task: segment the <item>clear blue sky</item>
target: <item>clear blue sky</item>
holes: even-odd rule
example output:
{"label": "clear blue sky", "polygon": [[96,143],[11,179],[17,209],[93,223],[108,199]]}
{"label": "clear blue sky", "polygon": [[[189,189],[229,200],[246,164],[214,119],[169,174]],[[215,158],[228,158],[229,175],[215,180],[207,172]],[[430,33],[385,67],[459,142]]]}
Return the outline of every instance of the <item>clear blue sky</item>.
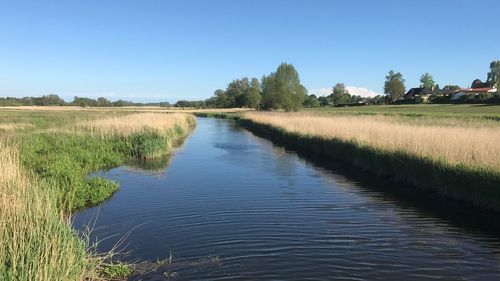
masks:
{"label": "clear blue sky", "polygon": [[215,89],[224,88],[230,80],[244,76],[257,77],[270,73],[282,62],[294,63],[307,89],[331,88],[337,81],[356,87],[363,87],[379,93],[383,91],[384,77],[390,69],[402,72],[408,88],[417,86],[419,77],[424,72],[430,72],[441,86],[448,84],[469,85],[474,78],[485,79],[490,61],[500,59],[499,0],[354,1],[273,0],[261,1],[194,1],[126,0],[46,1],[0,0],[0,96],[22,96],[55,93],[70,101],[74,95],[92,97],[104,96],[114,100],[119,98],[136,101],[174,101],[178,99],[203,99],[211,96]]}

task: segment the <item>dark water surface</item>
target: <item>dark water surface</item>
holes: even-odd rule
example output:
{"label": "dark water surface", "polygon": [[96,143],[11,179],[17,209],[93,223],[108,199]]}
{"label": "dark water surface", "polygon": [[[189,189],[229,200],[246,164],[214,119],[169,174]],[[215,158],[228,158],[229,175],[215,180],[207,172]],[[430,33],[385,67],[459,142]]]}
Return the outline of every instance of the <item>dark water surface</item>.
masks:
{"label": "dark water surface", "polygon": [[396,199],[362,181],[353,180],[320,166],[254,135],[229,120],[198,118],[195,130],[169,161],[143,168],[127,166],[116,168],[104,173],[106,177],[119,181],[121,188],[114,197],[97,208],[88,209],[75,215],[74,224],[78,230],[96,218],[92,239],[104,239],[98,249],[107,252],[120,238],[129,233],[124,245],[129,253],[124,258],[130,261],[166,259],[172,253],[174,261],[182,265],[176,271],[175,280],[427,280],[431,279],[454,280],[500,280],[500,243],[497,235],[480,232],[426,211],[419,207]]}

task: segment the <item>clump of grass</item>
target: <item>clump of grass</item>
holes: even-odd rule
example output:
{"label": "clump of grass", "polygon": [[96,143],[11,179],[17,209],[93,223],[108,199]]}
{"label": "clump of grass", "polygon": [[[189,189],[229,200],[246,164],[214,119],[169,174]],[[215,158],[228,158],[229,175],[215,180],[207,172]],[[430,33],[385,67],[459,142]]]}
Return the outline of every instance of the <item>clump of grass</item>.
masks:
{"label": "clump of grass", "polygon": [[87,251],[87,244],[71,229],[68,219],[58,209],[54,193],[49,182],[39,181],[29,175],[21,166],[18,151],[0,140],[0,207],[0,280],[62,280],[82,280],[93,276],[95,265],[89,257]]}
{"label": "clump of grass", "polygon": [[133,270],[131,266],[127,264],[119,262],[115,263],[107,264],[102,265],[101,273],[102,277],[107,278],[125,278],[130,276],[133,272]]}

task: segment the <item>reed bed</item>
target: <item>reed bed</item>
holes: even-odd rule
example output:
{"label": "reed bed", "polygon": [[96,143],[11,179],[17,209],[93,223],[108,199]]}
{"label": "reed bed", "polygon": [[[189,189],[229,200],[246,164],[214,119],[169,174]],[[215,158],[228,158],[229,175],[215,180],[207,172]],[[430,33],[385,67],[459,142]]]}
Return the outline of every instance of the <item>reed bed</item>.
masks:
{"label": "reed bed", "polygon": [[0,130],[10,131],[15,130],[23,129],[28,128],[32,128],[33,126],[32,124],[24,123],[7,123],[5,124],[0,124]]}
{"label": "reed bed", "polygon": [[92,134],[105,138],[111,136],[115,136],[126,137],[142,133],[152,133],[165,134],[173,130],[182,130],[187,131],[194,123],[194,119],[192,115],[177,113],[168,114],[162,113],[137,113],[128,115],[115,117],[111,117],[100,119],[81,122],[76,125],[76,130],[80,129]]}
{"label": "reed bed", "polygon": [[35,281],[58,280],[82,280],[86,278],[91,279],[94,275],[92,262],[86,251],[86,243],[78,237],[71,228],[68,220],[57,208],[53,192],[45,183],[37,181],[26,172],[21,166],[18,151],[10,146],[0,139],[0,245],[0,280],[31,280]]}
{"label": "reed bed", "polygon": [[500,126],[480,126],[476,127],[466,126],[460,126],[460,121],[452,126],[435,124],[428,126],[416,123],[406,123],[392,117],[382,116],[321,116],[302,113],[245,113],[245,118],[257,123],[270,125],[281,128],[286,131],[303,135],[320,137],[326,139],[333,138],[356,143],[357,145],[372,147],[389,152],[403,152],[438,161],[443,161],[448,164],[456,166],[464,165],[475,168],[487,168],[496,171],[500,171]]}

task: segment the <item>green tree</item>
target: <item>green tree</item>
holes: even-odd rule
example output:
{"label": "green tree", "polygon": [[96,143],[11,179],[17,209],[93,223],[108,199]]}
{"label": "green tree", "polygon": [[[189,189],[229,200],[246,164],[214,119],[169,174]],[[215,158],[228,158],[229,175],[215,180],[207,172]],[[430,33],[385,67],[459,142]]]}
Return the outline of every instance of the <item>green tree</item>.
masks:
{"label": "green tree", "polygon": [[304,107],[318,107],[320,106],[320,102],[317,97],[316,95],[312,94],[313,95],[309,95],[304,102]]}
{"label": "green tree", "polygon": [[246,89],[246,91],[244,97],[244,106],[251,108],[258,108],[260,104],[261,99],[260,86],[259,80],[256,78],[252,78],[250,87]]}
{"label": "green tree", "polygon": [[402,74],[398,72],[396,74],[395,72],[391,70],[385,78],[386,78],[386,80],[384,86],[384,92],[391,100],[395,100],[399,98],[404,94],[405,90],[404,80]]}
{"label": "green tree", "polygon": [[445,85],[443,88],[443,90],[446,90],[453,91],[461,89],[461,87],[457,85]]}
{"label": "green tree", "polygon": [[435,81],[433,79],[432,75],[428,73],[425,73],[421,75],[420,79],[420,83],[421,83],[420,87],[432,90],[436,85]]}
{"label": "green tree", "polygon": [[330,100],[329,98],[324,96],[320,96],[319,98],[318,96],[318,100],[320,104],[320,106],[327,106],[332,105]]}
{"label": "green tree", "polygon": [[111,102],[105,98],[103,97],[99,97],[97,100],[97,106],[102,107],[107,107],[111,106]]}
{"label": "green tree", "polygon": [[332,95],[331,93],[328,97],[330,105],[331,104],[337,105],[342,104],[347,104],[351,103],[351,96],[346,89],[344,84],[342,83],[338,83],[333,87],[332,91]]}
{"label": "green tree", "polygon": [[334,96],[339,96],[343,95],[347,92],[343,83],[338,83],[333,87],[332,94]]}
{"label": "green tree", "polygon": [[487,82],[491,85],[489,86],[495,87],[496,85],[497,91],[498,92],[500,92],[499,87],[500,89],[500,61],[498,60],[490,63],[490,72],[488,73]]}
{"label": "green tree", "polygon": [[292,64],[282,63],[277,69],[277,70],[269,75],[264,77],[262,82],[263,96],[262,104],[265,109],[283,109],[287,111],[295,111],[302,107],[302,105],[307,96],[307,90],[300,82],[298,73]]}

